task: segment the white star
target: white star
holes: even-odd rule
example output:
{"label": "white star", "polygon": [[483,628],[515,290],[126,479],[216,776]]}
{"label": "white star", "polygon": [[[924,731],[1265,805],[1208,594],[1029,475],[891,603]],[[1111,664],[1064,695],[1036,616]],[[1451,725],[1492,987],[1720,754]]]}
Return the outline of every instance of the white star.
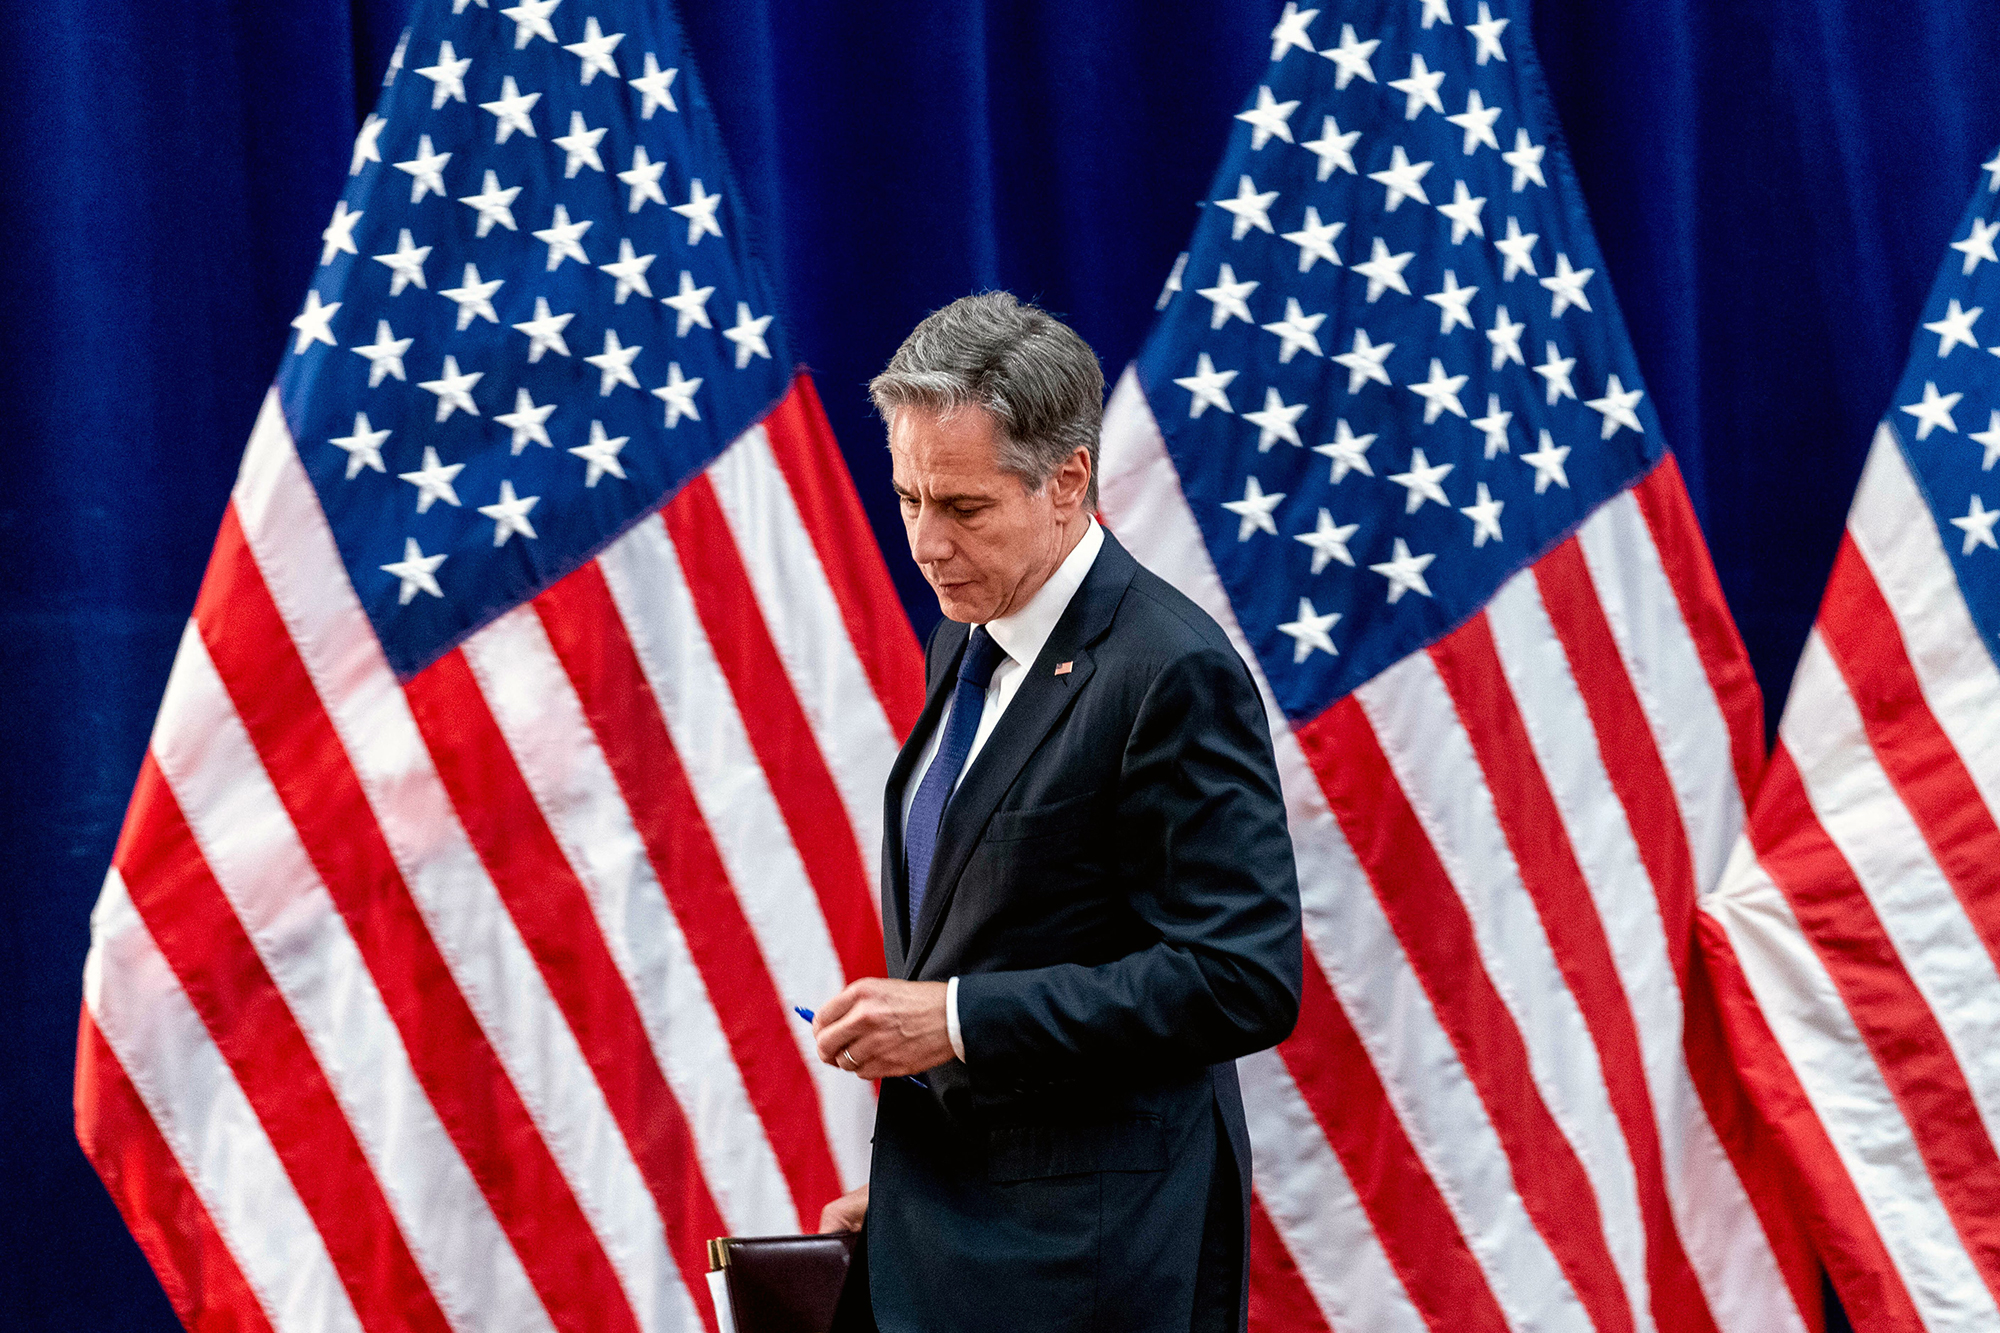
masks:
{"label": "white star", "polygon": [[1965,516],[1950,519],[1951,523],[1961,529],[1965,534],[1960,555],[1968,556],[1980,545],[2000,550],[2000,541],[1996,541],[1994,530],[1995,521],[2000,518],[2000,508],[1985,509],[1979,496],[1975,494],[1971,498],[1970,508]]}
{"label": "white star", "polygon": [[1453,223],[1451,240],[1454,245],[1460,244],[1468,233],[1484,237],[1481,212],[1486,201],[1485,197],[1472,197],[1464,181],[1454,181],[1454,198],[1451,203],[1437,205],[1438,211]]}
{"label": "white star", "polygon": [[1981,169],[1988,172],[1992,178],[1988,185],[1989,192],[2000,192],[2000,154],[1996,154],[1995,158],[1983,164]]}
{"label": "white star", "polygon": [[1537,451],[1519,456],[1520,460],[1535,469],[1535,494],[1542,495],[1551,481],[1566,490],[1568,486],[1564,462],[1571,450],[1568,446],[1555,447],[1549,432],[1544,429],[1539,432],[1539,446]]}
{"label": "white star", "polygon": [[342,302],[322,303],[317,290],[309,289],[304,308],[289,326],[299,332],[294,349],[295,354],[303,353],[309,345],[317,341],[333,347],[338,345],[329,328],[331,317],[341,308]]}
{"label": "white star", "polygon": [[501,9],[500,14],[516,22],[515,49],[524,49],[534,37],[539,36],[553,44],[558,41],[547,16],[560,4],[562,0],[522,0],[514,6]]}
{"label": "white star", "polygon": [[1934,383],[1926,381],[1922,400],[1918,403],[1903,406],[1902,410],[1916,419],[1918,423],[1916,439],[1921,442],[1927,438],[1933,428],[1940,427],[1952,433],[1958,433],[1951,413],[1964,394],[1957,392],[1940,396]]}
{"label": "white star", "polygon": [[583,358],[587,363],[598,368],[601,374],[600,396],[608,396],[616,384],[622,383],[634,388],[641,387],[631,367],[633,361],[643,348],[639,345],[627,347],[621,345],[615,330],[606,329],[604,340],[604,350],[599,354]]}
{"label": "white star", "polygon": [[1510,361],[1525,366],[1525,360],[1520,347],[1520,335],[1527,326],[1523,323],[1512,322],[1505,305],[1496,306],[1496,318],[1493,327],[1485,333],[1492,345],[1491,369],[1498,371]]}
{"label": "white star", "polygon": [[1510,216],[1507,221],[1507,236],[1494,242],[1495,248],[1506,258],[1503,281],[1511,281],[1523,270],[1531,276],[1538,276],[1532,252],[1539,238],[1539,233],[1522,233],[1516,218]]}
{"label": "white star", "polygon": [[510,536],[517,534],[533,540],[538,536],[526,515],[538,502],[538,496],[517,497],[509,480],[502,479],[499,501],[491,505],[479,507],[478,513],[495,521],[494,547],[503,546]]}
{"label": "white star", "polygon": [[1474,328],[1467,306],[1479,287],[1459,287],[1453,270],[1444,271],[1444,288],[1438,292],[1426,295],[1425,300],[1438,306],[1441,312],[1441,334],[1450,332],[1456,326]]}
{"label": "white star", "polygon": [[1257,96],[1257,106],[1234,117],[1253,126],[1251,151],[1259,151],[1274,135],[1289,144],[1294,141],[1287,121],[1300,103],[1296,100],[1278,103],[1267,86],[1259,86]]}
{"label": "white star", "polygon": [[323,244],[320,266],[328,265],[336,253],[358,254],[352,234],[354,226],[365,213],[359,211],[349,212],[343,199],[336,202],[336,207],[329,224],[321,234]]}
{"label": "white star", "polygon": [[399,381],[405,381],[405,372],[402,357],[413,342],[412,338],[395,339],[387,319],[378,319],[378,326],[374,343],[350,348],[354,353],[365,358],[370,363],[369,388],[375,388],[385,376],[392,375]]}
{"label": "white star", "polygon": [[1545,379],[1547,405],[1553,406],[1562,398],[1577,398],[1571,382],[1571,371],[1575,364],[1575,357],[1565,358],[1560,356],[1556,345],[1552,340],[1546,343],[1547,359],[1544,363],[1532,368]]}
{"label": "white star", "polygon": [[475,209],[479,215],[476,227],[476,237],[484,238],[496,222],[510,231],[517,230],[510,206],[523,187],[517,186],[502,190],[498,187],[496,173],[490,169],[484,172],[484,184],[481,194],[462,197],[458,201]]}
{"label": "white star", "polygon": [[716,289],[712,286],[697,287],[689,271],[681,270],[678,294],[662,298],[662,302],[675,310],[677,314],[676,337],[685,336],[693,325],[698,324],[705,328],[713,328],[706,307],[706,302]]}
{"label": "white star", "polygon": [[650,287],[645,273],[658,256],[651,254],[636,256],[631,240],[621,236],[619,260],[599,266],[600,271],[616,280],[614,304],[623,304],[633,290],[651,300]]}
{"label": "white star", "polygon": [[1348,394],[1357,393],[1365,382],[1372,381],[1386,385],[1392,384],[1384,365],[1386,358],[1394,349],[1396,344],[1389,342],[1372,344],[1365,330],[1356,327],[1351,350],[1337,355],[1330,359],[1349,370]]}
{"label": "white star", "polygon": [[1295,535],[1294,540],[1306,545],[1313,550],[1311,573],[1318,575],[1330,561],[1336,560],[1352,568],[1355,562],[1347,546],[1348,541],[1359,528],[1359,524],[1335,525],[1327,509],[1321,508],[1318,512],[1317,524],[1314,532]]}
{"label": "white star", "polygon": [[1279,194],[1274,190],[1259,194],[1249,175],[1240,175],[1238,194],[1234,199],[1214,200],[1217,205],[1233,215],[1232,240],[1240,240],[1253,225],[1266,233],[1274,233],[1268,218],[1268,210]]}
{"label": "white star", "polygon": [[1278,24],[1272,31],[1272,61],[1279,61],[1288,50],[1294,47],[1313,53],[1315,49],[1305,29],[1320,11],[1316,9],[1300,11],[1294,0],[1288,0]]}
{"label": "white star", "polygon": [[1339,484],[1350,471],[1373,477],[1372,469],[1365,455],[1378,436],[1372,433],[1356,437],[1343,417],[1336,420],[1336,440],[1314,447],[1314,452],[1331,459],[1330,484]]}
{"label": "white star", "polygon": [[433,66],[416,68],[416,73],[432,81],[431,109],[441,109],[448,100],[467,102],[463,79],[472,62],[471,57],[457,58],[450,41],[440,42],[437,60]]}
{"label": "white star", "polygon": [[1447,0],[1419,0],[1422,6],[1421,27],[1425,30],[1429,30],[1435,22],[1440,21],[1450,26],[1453,22],[1449,10]]}
{"label": "white star", "polygon": [[1443,71],[1429,71],[1421,55],[1412,54],[1409,74],[1406,78],[1389,82],[1389,86],[1406,95],[1406,120],[1415,120],[1427,105],[1442,114],[1444,108],[1438,91],[1445,76]]}
{"label": "white star", "polygon": [[1485,439],[1484,457],[1489,461],[1501,452],[1511,452],[1507,432],[1513,413],[1501,410],[1499,394],[1488,393],[1487,414],[1483,417],[1471,420],[1470,424],[1484,433]]}
{"label": "white star", "polygon": [[528,388],[518,387],[514,412],[496,415],[495,422],[512,430],[511,454],[517,456],[531,440],[545,448],[552,448],[552,441],[544,425],[559,404],[553,402],[539,406],[534,403]]}
{"label": "white star", "polygon": [[683,416],[699,421],[700,415],[693,396],[703,383],[702,377],[686,378],[677,362],[670,362],[667,383],[651,391],[654,396],[660,398],[665,404],[665,427],[672,430]]}
{"label": "white star", "polygon": [[497,316],[490,297],[504,282],[503,278],[481,282],[476,265],[467,263],[460,288],[442,289],[441,294],[458,304],[456,328],[462,332],[476,316],[498,324]]}
{"label": "white star", "polygon": [[1417,447],[1412,450],[1412,458],[1409,471],[1392,475],[1387,479],[1406,488],[1406,514],[1414,514],[1428,500],[1448,507],[1449,503],[1440,483],[1454,468],[1453,464],[1429,464],[1423,448]]}
{"label": "white star", "polygon": [[1940,336],[1940,343],[1937,355],[1941,358],[1947,357],[1955,345],[1961,344],[1977,349],[1979,341],[1971,335],[1971,327],[1983,312],[1983,307],[1975,307],[1968,311],[1962,310],[1959,300],[1951,299],[1947,314],[1938,321],[1926,323],[1923,328]]}
{"label": "white star", "polygon": [[1443,411],[1449,411],[1461,418],[1467,416],[1456,393],[1468,379],[1467,375],[1447,376],[1438,358],[1432,358],[1428,378],[1424,383],[1405,386],[1425,400],[1424,424],[1432,424]]}
{"label": "white star", "polygon": [[1337,612],[1318,614],[1308,598],[1300,597],[1297,620],[1281,624],[1276,628],[1294,640],[1294,665],[1301,664],[1316,649],[1337,656],[1337,650],[1327,631],[1342,618]]}
{"label": "white star", "polygon": [[374,259],[392,269],[391,297],[399,295],[407,285],[413,284],[420,289],[427,289],[423,265],[433,247],[414,247],[409,229],[400,229],[396,252],[390,254],[374,255]]}
{"label": "white star", "polygon": [[[566,257],[586,266],[591,262],[580,244],[581,238],[593,225],[593,220],[587,218],[572,222],[564,205],[558,203],[554,208],[552,220],[547,228],[535,231],[531,234],[548,247],[546,271],[554,272]],[[622,288],[618,299],[623,300]]]}
{"label": "white star", "polygon": [[1156,311],[1165,310],[1174,295],[1183,290],[1182,279],[1189,256],[1189,252],[1183,251],[1177,257],[1155,303]]}
{"label": "white star", "polygon": [[721,331],[724,337],[736,345],[735,368],[739,370],[746,368],[753,357],[771,358],[764,334],[773,320],[773,316],[769,314],[752,319],[748,303],[738,301],[736,325]]}
{"label": "white star", "polygon": [[1519,128],[1517,132],[1514,150],[1502,154],[1503,161],[1513,169],[1512,190],[1517,193],[1522,191],[1530,179],[1538,186],[1546,186],[1541,164],[1546,150],[1546,145],[1532,145],[1526,128]]}
{"label": "white star", "polygon": [[441,500],[454,507],[459,507],[460,503],[452,483],[458,473],[463,470],[464,464],[442,465],[435,447],[425,446],[421,470],[399,474],[400,478],[416,486],[418,490],[417,513],[426,513],[433,502]]}
{"label": "white star", "polygon": [[1356,75],[1371,83],[1377,82],[1370,58],[1380,44],[1379,38],[1363,42],[1357,41],[1352,24],[1343,24],[1340,46],[1320,52],[1322,56],[1334,62],[1337,68],[1335,89],[1344,90]]}
{"label": "white star", "polygon": [[1414,252],[1391,255],[1386,244],[1379,236],[1373,239],[1373,246],[1370,260],[1353,266],[1353,272],[1367,278],[1369,282],[1366,299],[1372,305],[1386,289],[1392,288],[1404,295],[1412,294],[1401,272],[1413,256]]}
{"label": "white star", "polygon": [[539,92],[519,94],[515,79],[510,75],[503,77],[502,96],[494,101],[479,104],[482,109],[496,116],[495,144],[505,143],[516,129],[528,137],[538,137],[528,113],[541,97]]}
{"label": "white star", "polygon": [[546,297],[537,296],[536,301],[536,319],[514,324],[515,329],[528,335],[530,342],[528,359],[531,364],[538,362],[545,350],[552,350],[566,358],[570,355],[562,331],[574,317],[573,312],[552,316]]}
{"label": "white star", "polygon": [[580,74],[582,85],[588,86],[596,74],[601,72],[616,80],[621,77],[611,54],[624,38],[624,33],[603,34],[595,16],[586,20],[585,40],[563,46],[564,50],[579,57],[582,62]]}
{"label": "white star", "polygon": [[366,162],[381,162],[378,139],[386,123],[384,118],[371,112],[367,115],[354,143],[351,157],[350,176],[358,174]]}
{"label": "white star", "polygon": [[632,164],[628,170],[617,173],[618,179],[630,188],[628,212],[638,212],[648,200],[664,205],[666,201],[659,182],[666,166],[665,160],[651,161],[643,145],[634,146]]}
{"label": "white star", "polygon": [[1410,163],[1401,144],[1393,146],[1391,167],[1382,171],[1369,174],[1369,179],[1382,184],[1387,190],[1386,211],[1393,212],[1405,198],[1414,198],[1420,203],[1428,204],[1429,200],[1420,182],[1434,164],[1428,161],[1416,164]]}
{"label": "white star", "polygon": [[1241,500],[1222,502],[1222,507],[1240,517],[1238,542],[1247,541],[1252,533],[1259,530],[1277,536],[1277,527],[1271,513],[1285,497],[1284,493],[1264,493],[1256,476],[1247,476],[1244,496]]}
{"label": "white star", "polygon": [[690,199],[686,204],[672,206],[672,211],[688,219],[687,243],[691,246],[697,245],[705,233],[721,238],[723,234],[716,216],[716,210],[723,197],[719,193],[711,194],[705,192],[702,181],[697,177],[690,182]]}
{"label": "white star", "polygon": [[442,197],[446,194],[442,179],[442,170],[452,157],[450,152],[434,153],[429,135],[420,135],[418,154],[414,159],[394,164],[396,168],[412,176],[411,204],[420,203],[427,193],[434,193]]}
{"label": "white star", "polygon": [[1475,57],[1476,64],[1484,65],[1489,57],[1506,63],[1507,58],[1500,42],[1500,34],[1511,22],[1507,19],[1493,19],[1486,1],[1482,0],[1478,7],[1478,22],[1466,25],[1465,31],[1474,37],[1477,43]]}
{"label": "white star", "polygon": [[1592,308],[1583,290],[1584,286],[1594,274],[1594,269],[1572,269],[1566,254],[1558,253],[1555,273],[1548,277],[1539,279],[1540,285],[1552,293],[1551,318],[1561,317],[1572,304],[1587,312],[1591,312]]}
{"label": "white star", "polygon": [[1208,353],[1198,353],[1196,370],[1193,375],[1174,379],[1175,384],[1188,390],[1192,394],[1189,412],[1190,419],[1199,418],[1208,407],[1213,406],[1227,413],[1235,412],[1224,390],[1239,375],[1237,370],[1216,371]]}
{"label": "white star", "polygon": [[483,376],[483,372],[460,373],[454,356],[446,355],[443,360],[439,379],[420,383],[419,387],[436,395],[438,399],[435,420],[440,423],[448,419],[455,410],[462,410],[473,416],[481,415],[469,392]]}
{"label": "white star", "polygon": [[1644,428],[1634,409],[1643,396],[1641,389],[1624,390],[1617,374],[1608,376],[1604,395],[1599,399],[1587,401],[1585,405],[1602,414],[1601,439],[1611,439],[1621,426],[1637,433],[1644,434]]}
{"label": "white star", "polygon": [[1394,538],[1393,558],[1389,561],[1369,566],[1370,570],[1386,577],[1391,582],[1386,595],[1389,604],[1395,604],[1406,591],[1413,591],[1425,597],[1432,596],[1422,573],[1436,557],[1432,554],[1412,555],[1404,538]]}
{"label": "white star", "polygon": [[589,443],[567,450],[573,455],[586,460],[588,467],[585,483],[587,488],[593,488],[604,473],[608,472],[622,480],[627,478],[619,458],[619,453],[630,437],[626,436],[608,438],[601,422],[593,418],[590,429]]}
{"label": "white star", "polygon": [[1498,151],[1499,144],[1492,128],[1503,110],[1500,106],[1486,107],[1477,89],[1468,93],[1466,111],[1446,118],[1448,122],[1463,130],[1463,154],[1472,155],[1480,143]]}
{"label": "white star", "polygon": [[1294,405],[1286,405],[1276,387],[1267,387],[1264,408],[1259,411],[1243,413],[1243,419],[1260,427],[1258,446],[1260,452],[1268,451],[1279,439],[1283,439],[1295,447],[1303,447],[1295,424],[1309,405],[1304,401]]}
{"label": "white star", "polygon": [[552,139],[552,143],[566,152],[565,178],[574,178],[585,164],[601,174],[604,170],[597,146],[607,132],[608,127],[588,128],[581,112],[572,110],[569,134]]}
{"label": "white star", "polygon": [[1337,267],[1343,263],[1331,244],[1344,229],[1346,223],[1338,222],[1322,224],[1315,207],[1309,205],[1305,211],[1302,229],[1283,235],[1283,239],[1299,247],[1299,272],[1308,272],[1320,258]]}
{"label": "white star", "polygon": [[1989,225],[1980,219],[1974,218],[1971,224],[1971,231],[1965,239],[1951,243],[1951,248],[1959,251],[1965,256],[1962,268],[1962,275],[1971,275],[1980,261],[2000,262],[2000,256],[1996,256],[1993,243],[1996,237],[2000,237],[2000,221]]}
{"label": "white star", "polygon": [[1304,142],[1301,146],[1313,152],[1318,158],[1317,180],[1326,181],[1336,167],[1350,174],[1358,174],[1350,151],[1361,135],[1359,131],[1340,132],[1334,116],[1324,116],[1321,138]]}
{"label": "white star", "polygon": [[448,557],[442,553],[425,557],[415,538],[407,538],[403,560],[378,567],[401,580],[399,603],[407,606],[419,590],[436,597],[444,596],[434,573]]}
{"label": "white star", "polygon": [[1287,297],[1285,319],[1260,326],[1266,331],[1278,336],[1282,343],[1279,354],[1280,364],[1287,364],[1298,350],[1303,349],[1315,356],[1323,355],[1315,333],[1326,318],[1324,313],[1306,315],[1295,298]]}
{"label": "white star", "polygon": [[1211,330],[1219,329],[1233,316],[1247,323],[1255,323],[1245,298],[1261,284],[1254,280],[1236,281],[1231,264],[1223,262],[1219,267],[1216,283],[1211,287],[1197,290],[1197,294],[1211,301]]}
{"label": "white star", "polygon": [[329,442],[347,453],[345,478],[352,480],[364,466],[381,473],[385,471],[380,449],[392,431],[388,428],[373,430],[365,413],[356,412],[352,435],[344,437],[332,437]]}
{"label": "white star", "polygon": [[1972,434],[1970,438],[1984,446],[1985,451],[1981,470],[1991,470],[2000,458],[2000,410],[1990,411],[1989,428],[1985,431]]}
{"label": "white star", "polygon": [[677,68],[660,69],[653,54],[649,52],[644,57],[645,76],[628,78],[628,84],[643,94],[642,119],[649,120],[656,109],[662,108],[671,112],[677,112],[677,106],[669,90],[678,72]]}
{"label": "white star", "polygon": [[1503,540],[1499,519],[1499,515],[1504,508],[1504,502],[1493,498],[1486,483],[1481,482],[1476,485],[1477,501],[1474,505],[1460,508],[1459,512],[1471,520],[1474,525],[1473,539],[1475,548],[1483,547],[1488,537],[1497,542]]}

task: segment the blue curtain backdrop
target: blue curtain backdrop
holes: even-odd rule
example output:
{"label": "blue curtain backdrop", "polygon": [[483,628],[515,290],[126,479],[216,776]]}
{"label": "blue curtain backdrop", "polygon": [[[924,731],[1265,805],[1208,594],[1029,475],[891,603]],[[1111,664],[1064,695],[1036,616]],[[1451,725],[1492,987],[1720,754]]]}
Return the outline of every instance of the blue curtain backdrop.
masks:
{"label": "blue curtain backdrop", "polygon": [[[0,560],[0,813],[0,1319],[23,1329],[171,1329],[174,1318],[71,1136],[70,1077],[89,914],[242,446],[313,265],[355,128],[392,49],[408,0],[14,1],[0,18]],[[1901,368],[1921,301],[1981,161],[2000,138],[2000,35],[1987,0],[1649,0],[1542,0],[1533,27],[1647,381],[1691,486],[1732,606],[1774,708],[1809,625],[1866,445]],[[971,289],[1002,285],[1069,315],[1115,374],[1137,347],[1239,104],[1265,63],[1277,2],[1104,0],[941,5],[914,0],[691,0],[683,10],[799,354],[811,365],[918,629],[937,614],[900,545],[880,436],[861,387],[920,314]]]}

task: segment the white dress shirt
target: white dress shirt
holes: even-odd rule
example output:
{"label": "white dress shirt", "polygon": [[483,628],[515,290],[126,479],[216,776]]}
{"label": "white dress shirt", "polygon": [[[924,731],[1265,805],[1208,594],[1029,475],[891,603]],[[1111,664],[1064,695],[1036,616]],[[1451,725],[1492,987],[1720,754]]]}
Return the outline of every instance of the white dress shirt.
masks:
{"label": "white dress shirt", "polygon": [[[1003,654],[988,684],[980,719],[959,780],[968,772],[1103,548],[1104,532],[1093,517],[1083,537],[1024,607],[986,623],[985,627]],[[905,786],[901,814],[906,835],[910,806],[933,760],[943,734],[945,718],[940,718]],[[950,1043],[959,1060],[966,1060],[956,1005],[958,978],[953,976],[947,983],[947,1021]]]}

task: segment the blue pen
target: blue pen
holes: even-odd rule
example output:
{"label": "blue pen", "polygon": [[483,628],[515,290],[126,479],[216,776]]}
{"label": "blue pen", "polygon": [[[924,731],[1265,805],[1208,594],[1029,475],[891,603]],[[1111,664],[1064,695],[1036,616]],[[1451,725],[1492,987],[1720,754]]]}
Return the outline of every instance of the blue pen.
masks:
{"label": "blue pen", "polygon": [[[815,1017],[814,1011],[800,1006],[793,1006],[793,1011],[802,1019],[810,1023],[814,1021]],[[927,1089],[928,1085],[922,1077],[914,1076],[900,1076],[906,1080]]]}

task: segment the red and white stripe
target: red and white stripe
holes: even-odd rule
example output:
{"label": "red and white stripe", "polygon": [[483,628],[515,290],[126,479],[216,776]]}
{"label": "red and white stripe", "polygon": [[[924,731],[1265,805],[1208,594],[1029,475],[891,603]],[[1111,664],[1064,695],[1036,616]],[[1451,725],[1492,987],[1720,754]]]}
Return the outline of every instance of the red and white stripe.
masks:
{"label": "red and white stripe", "polygon": [[498,619],[407,683],[396,681],[354,595],[274,394],[258,420],[93,922],[77,1073],[78,1134],[190,1329],[670,1331],[714,1325],[700,1282],[711,1235],[800,1230],[834,1194],[865,1178],[873,1099],[864,1085],[820,1067],[791,1004],[815,1004],[882,963],[873,874],[882,781],[921,704],[921,661],[808,380],[667,505],[566,580]]}
{"label": "red and white stripe", "polygon": [[1792,685],[1769,775],[1720,887],[1702,903],[1728,980],[1724,994],[1747,1071],[1815,1198],[1816,1240],[1857,1328],[1949,1330],[2000,1327],[2000,894],[2000,676],[1963,600],[1935,519],[1909,471],[1892,425],[1882,425],[1867,462],[1821,608]]}
{"label": "red and white stripe", "polygon": [[[1816,1281],[1767,1163],[1754,1144],[1694,939],[1695,898],[1722,871],[1759,761],[1757,694],[1671,460],[1597,512],[1576,536],[1514,578],[1468,623],[1296,728],[1272,707],[1271,722],[1299,869],[1308,949],[1299,1029],[1278,1051],[1241,1062],[1255,1148],[1252,1320],[1264,1329],[1783,1330],[1817,1326]],[[1128,548],[1217,617],[1262,681],[1135,376],[1126,372],[1107,411],[1102,463],[1102,512]]]}

